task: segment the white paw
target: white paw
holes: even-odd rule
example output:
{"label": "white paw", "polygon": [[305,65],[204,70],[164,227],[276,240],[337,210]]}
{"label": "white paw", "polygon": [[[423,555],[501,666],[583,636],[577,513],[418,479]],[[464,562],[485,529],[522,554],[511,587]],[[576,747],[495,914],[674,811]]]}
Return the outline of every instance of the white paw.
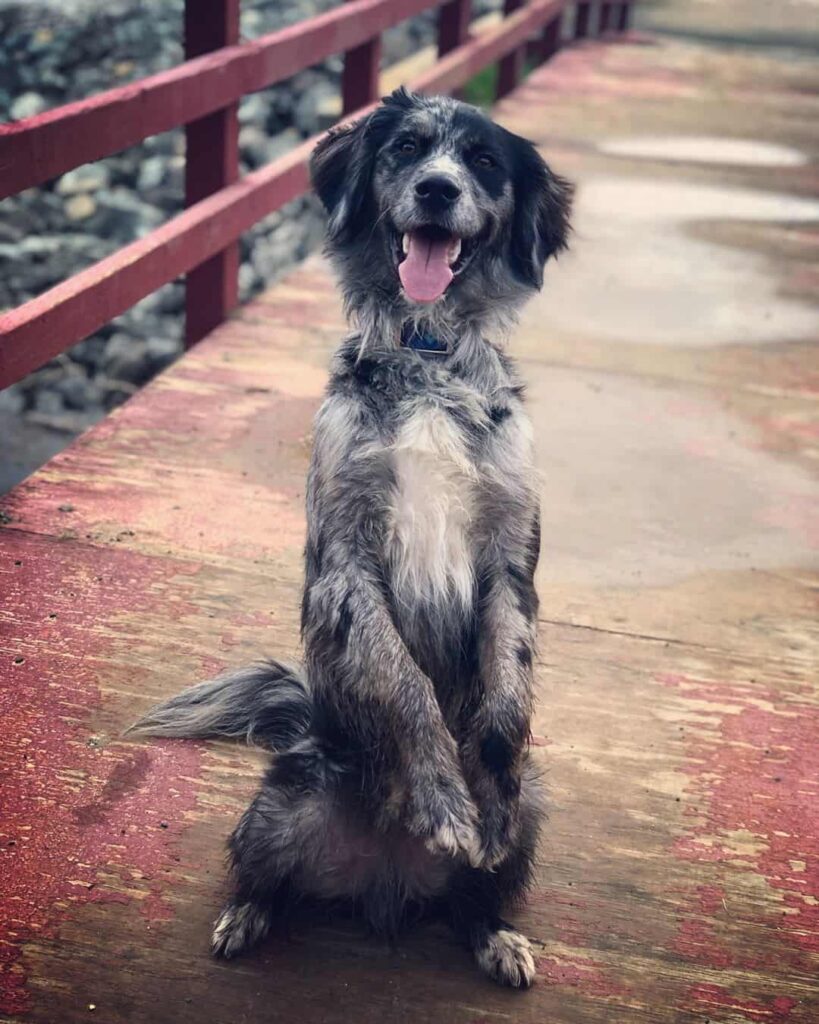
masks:
{"label": "white paw", "polygon": [[528,988],[534,979],[536,971],[535,964],[530,944],[526,937],[513,930],[502,929],[491,934],[484,945],[475,950],[475,958],[482,971],[500,984],[517,988]]}
{"label": "white paw", "polygon": [[444,854],[453,858],[464,857],[474,868],[481,865],[481,843],[477,830],[470,825],[450,821],[440,827],[430,836],[425,841],[425,846],[431,853]]}
{"label": "white paw", "polygon": [[270,928],[270,921],[267,912],[253,903],[245,903],[238,905],[229,903],[224,909],[215,923],[212,938],[211,949],[214,956],[220,956],[228,959],[240,953],[262,939]]}

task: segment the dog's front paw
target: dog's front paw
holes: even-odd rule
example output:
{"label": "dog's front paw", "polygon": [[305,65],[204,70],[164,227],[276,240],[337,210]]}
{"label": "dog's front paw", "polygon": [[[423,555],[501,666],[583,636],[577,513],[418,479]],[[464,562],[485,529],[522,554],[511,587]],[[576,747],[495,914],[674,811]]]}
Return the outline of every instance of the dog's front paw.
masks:
{"label": "dog's front paw", "polygon": [[519,823],[516,806],[508,804],[499,804],[493,807],[483,807],[481,812],[480,847],[477,864],[485,869],[492,870],[499,866],[508,856],[514,847],[519,831]]}
{"label": "dog's front paw", "polygon": [[439,777],[433,780],[415,780],[410,797],[410,811],[407,824],[412,833],[423,837],[428,850],[455,858],[462,857],[475,867],[480,863],[481,842],[478,827],[478,813],[463,783],[447,777]]}

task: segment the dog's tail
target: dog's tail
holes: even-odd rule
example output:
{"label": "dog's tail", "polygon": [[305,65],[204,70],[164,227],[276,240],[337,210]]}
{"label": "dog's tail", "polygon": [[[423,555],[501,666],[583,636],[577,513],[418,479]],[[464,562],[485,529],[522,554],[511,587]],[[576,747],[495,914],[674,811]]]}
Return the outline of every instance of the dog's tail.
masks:
{"label": "dog's tail", "polygon": [[286,750],[310,730],[313,710],[313,702],[308,686],[295,670],[272,660],[255,666],[238,670],[199,684],[154,707],[127,730],[129,734],[179,738],[240,738],[251,744],[278,751]]}

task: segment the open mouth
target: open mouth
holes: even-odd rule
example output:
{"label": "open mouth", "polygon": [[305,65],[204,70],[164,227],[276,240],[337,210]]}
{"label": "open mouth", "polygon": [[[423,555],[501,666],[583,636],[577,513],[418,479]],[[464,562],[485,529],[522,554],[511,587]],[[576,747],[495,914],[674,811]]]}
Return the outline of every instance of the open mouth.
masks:
{"label": "open mouth", "polygon": [[396,258],[401,283],[408,297],[415,302],[426,303],[434,302],[442,296],[455,276],[463,270],[470,256],[470,240],[461,238],[445,229],[429,224],[404,233],[395,233]]}

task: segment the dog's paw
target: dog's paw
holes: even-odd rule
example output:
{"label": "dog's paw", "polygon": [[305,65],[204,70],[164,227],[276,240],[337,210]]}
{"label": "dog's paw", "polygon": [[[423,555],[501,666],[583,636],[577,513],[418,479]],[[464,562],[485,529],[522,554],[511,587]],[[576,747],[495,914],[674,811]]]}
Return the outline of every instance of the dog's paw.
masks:
{"label": "dog's paw", "polygon": [[215,923],[212,936],[211,951],[214,956],[229,959],[245,951],[265,937],[270,927],[271,922],[269,912],[255,903],[247,902],[242,904],[228,903]]}
{"label": "dog's paw", "polygon": [[432,852],[456,858],[464,858],[471,864],[478,867],[481,843],[478,826],[478,813],[463,783],[456,778],[445,776],[436,780],[417,783],[412,791],[408,821],[409,830],[424,839],[426,848]]}
{"label": "dog's paw", "polygon": [[432,853],[441,854],[455,858],[465,858],[472,867],[481,867],[481,844],[478,832],[474,825],[453,819],[441,825],[425,838],[424,846]]}
{"label": "dog's paw", "polygon": [[528,939],[520,933],[511,929],[500,929],[489,934],[481,944],[474,949],[475,959],[483,973],[502,985],[517,988],[529,988],[535,978],[536,968],[531,946]]}

